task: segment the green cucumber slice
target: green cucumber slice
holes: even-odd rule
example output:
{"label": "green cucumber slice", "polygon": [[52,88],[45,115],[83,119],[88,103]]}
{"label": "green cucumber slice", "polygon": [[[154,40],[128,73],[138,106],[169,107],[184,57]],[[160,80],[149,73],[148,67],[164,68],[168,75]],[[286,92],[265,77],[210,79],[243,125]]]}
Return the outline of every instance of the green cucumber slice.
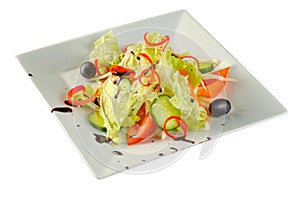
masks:
{"label": "green cucumber slice", "polygon": [[89,118],[88,116],[90,124],[95,128],[101,131],[107,132],[105,131],[107,131],[105,126],[104,125],[104,121],[103,119],[98,112],[95,111],[93,112],[90,114],[89,113]]}
{"label": "green cucumber slice", "polygon": [[212,63],[208,63],[202,62],[200,64],[200,72],[203,73],[207,73],[213,70],[214,68]]}
{"label": "green cucumber slice", "polygon": [[[169,101],[170,97],[168,95],[162,94],[163,95],[159,95],[158,98],[154,100],[150,108],[150,113],[158,127],[160,127],[162,130],[166,119],[171,116],[181,116],[180,114],[180,110],[174,107]],[[171,120],[167,123],[166,130],[172,130],[180,126],[179,125],[175,120]]]}

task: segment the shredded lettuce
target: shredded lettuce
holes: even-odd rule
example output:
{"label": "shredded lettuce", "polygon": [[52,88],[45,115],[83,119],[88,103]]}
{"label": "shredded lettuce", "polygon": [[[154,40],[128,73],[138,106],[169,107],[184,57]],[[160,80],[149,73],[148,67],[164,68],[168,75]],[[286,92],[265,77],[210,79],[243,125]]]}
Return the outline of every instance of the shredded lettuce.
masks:
{"label": "shredded lettuce", "polygon": [[98,59],[99,63],[106,65],[117,64],[120,60],[121,52],[120,48],[118,44],[118,41],[114,36],[112,31],[109,31],[108,33],[104,35],[94,42],[94,48],[89,55],[90,61],[94,62],[94,60]]}
{"label": "shredded lettuce", "polygon": [[[147,54],[152,60],[155,63],[160,59],[162,54],[163,54],[162,50],[160,46],[156,46],[156,47],[149,46],[145,43],[144,42],[144,47],[142,52]],[[147,35],[147,40],[152,43],[156,43],[161,42],[164,36],[161,34],[157,32],[153,32],[148,34]]]}
{"label": "shredded lettuce", "polygon": [[[193,88],[199,85],[202,79],[202,76],[199,70],[196,62],[193,62],[185,60],[180,59],[177,54],[177,56],[176,56],[170,51],[166,51],[162,56],[160,61],[161,65],[170,67],[171,68],[177,71],[179,70],[187,74],[189,82],[190,82]],[[185,54],[179,55],[179,56],[188,55],[190,54],[187,52],[183,53]]]}
{"label": "shredded lettuce", "polygon": [[205,125],[205,120],[207,116],[205,109],[197,104],[197,101],[190,96],[190,89],[188,85],[188,81],[186,77],[180,75],[178,71],[162,65],[157,65],[156,69],[161,76],[162,77],[168,77],[161,80],[161,87],[167,88],[173,92],[173,95],[169,101],[173,106],[181,111],[181,117],[186,121],[189,126],[190,131],[198,130],[198,128],[203,128]]}
{"label": "shredded lettuce", "polygon": [[106,127],[107,131],[107,137],[111,139],[115,144],[119,144],[121,142],[120,140],[120,136],[116,133],[120,130],[120,126],[117,121],[115,113],[114,114],[115,109],[115,105],[114,105],[112,100],[113,96],[113,94],[117,92],[117,88],[112,85],[110,80],[108,80],[104,86],[101,93],[100,100],[100,110],[99,115],[103,118],[105,127]]}
{"label": "shredded lettuce", "polygon": [[140,55],[138,54],[142,51],[143,43],[141,42],[136,44],[132,44],[128,46],[127,45],[127,50],[124,55],[124,56],[119,64],[121,66],[123,66],[131,69],[135,69],[139,67],[141,63],[136,57],[136,55]]}

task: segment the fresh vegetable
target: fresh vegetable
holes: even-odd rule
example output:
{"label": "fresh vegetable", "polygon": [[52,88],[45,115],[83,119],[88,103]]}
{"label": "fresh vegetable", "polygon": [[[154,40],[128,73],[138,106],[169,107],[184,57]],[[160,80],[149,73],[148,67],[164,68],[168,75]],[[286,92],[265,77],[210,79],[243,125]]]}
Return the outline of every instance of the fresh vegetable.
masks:
{"label": "fresh vegetable", "polygon": [[170,120],[166,125],[166,127],[164,127],[164,122],[165,124],[166,119],[172,116],[176,116],[180,117],[181,115],[180,110],[174,107],[170,102],[170,97],[166,95],[162,94],[163,95],[158,96],[158,98],[154,100],[152,104],[150,109],[151,115],[153,118],[158,127],[163,128],[161,129],[165,128],[167,130],[172,130],[178,127],[179,125],[177,121],[175,120]]}
{"label": "fresh vegetable", "polygon": [[118,84],[118,85],[121,90],[128,91],[130,90],[132,84],[129,78],[121,78],[121,79]]}
{"label": "fresh vegetable", "polygon": [[197,62],[191,62],[183,58],[188,58],[185,56],[181,56],[177,54],[175,54],[170,51],[166,52],[162,55],[160,62],[162,66],[168,66],[176,71],[178,71],[181,75],[186,76],[187,76],[187,78],[191,84],[193,88],[195,88],[199,85],[202,80],[201,72],[199,71]]}
{"label": "fresh vegetable", "polygon": [[[163,129],[165,134],[171,138],[174,139],[174,138],[178,138],[185,137],[187,133],[188,129],[188,126],[186,122],[181,118],[177,116],[171,116],[167,118],[164,123]],[[167,128],[169,121],[171,121],[174,120],[178,123],[182,130],[183,131],[183,135],[181,136],[175,136],[168,132]]]}
{"label": "fresh vegetable", "polygon": [[114,75],[121,76],[130,71],[132,70],[121,66],[116,65],[112,65],[111,70],[112,75]]}
{"label": "fresh vegetable", "polygon": [[85,62],[81,64],[80,69],[80,74],[85,78],[89,79],[95,76],[96,74],[96,68],[93,63],[89,62]]}
{"label": "fresh vegetable", "polygon": [[[151,68],[147,68],[149,69],[145,69],[140,73],[139,80],[140,84],[144,86],[149,86],[153,84],[155,84],[154,92],[155,92],[159,89],[160,83],[160,77],[158,73],[155,69]],[[143,81],[143,77],[144,79],[148,79],[148,81],[146,82]]]}
{"label": "fresh vegetable", "polygon": [[212,116],[215,117],[219,117],[228,113],[231,109],[231,104],[229,100],[225,99],[221,98],[223,99],[217,99],[210,103],[209,107],[209,111]]}
{"label": "fresh vegetable", "polygon": [[92,111],[94,112],[90,113],[88,119],[89,117],[89,121],[92,126],[97,129],[101,131],[107,132],[105,131],[107,131],[105,126],[104,125],[104,121],[102,117],[101,117],[97,111]]}
{"label": "fresh vegetable", "polygon": [[180,75],[179,71],[177,71],[168,67],[164,67],[161,65],[156,66],[156,70],[160,75],[162,77],[169,77],[161,79],[161,88],[164,88],[163,92],[168,92],[171,98],[170,98],[169,102],[176,108],[181,111],[181,117],[188,123],[189,127],[189,131],[196,131],[200,129],[205,128],[207,125],[205,121],[207,114],[204,108],[197,103],[197,99],[196,94],[193,98],[191,95],[192,91],[189,85],[189,80],[184,76]]}
{"label": "fresh vegetable", "polygon": [[[187,52],[179,53],[170,47],[170,36],[161,34],[157,32],[145,33],[142,37],[140,42],[123,46],[121,51],[117,40],[111,31],[94,41],[94,46],[88,58],[80,67],[80,74],[90,83],[86,85],[79,85],[69,90],[67,95],[69,103],[76,106],[88,106],[94,110],[89,116],[89,121],[91,125],[101,131],[106,130],[106,138],[112,143],[117,145],[121,143],[123,138],[127,138],[127,144],[131,145],[143,142],[150,138],[166,138],[162,135],[175,139],[187,136],[189,130],[201,134],[201,130],[208,128],[208,113],[216,117],[228,113],[231,107],[230,101],[221,100],[213,102],[208,109],[203,107],[199,97],[213,97],[220,93],[226,82],[230,80],[227,76],[230,68],[212,58],[204,60]],[[126,133],[126,137],[121,135]]]}
{"label": "fresh vegetable", "polygon": [[201,73],[206,73],[210,72],[214,69],[213,64],[214,63],[208,63],[202,62],[200,66],[200,69],[199,69]]}
{"label": "fresh vegetable", "polygon": [[[197,95],[206,97],[213,98],[215,97],[223,90],[226,83],[226,81],[224,81],[216,79],[205,79],[207,80],[203,80],[205,87],[204,87],[200,85],[197,92]],[[214,73],[212,74],[217,75],[226,78],[230,69],[230,67],[228,67],[226,68],[221,70]]]}
{"label": "fresh vegetable", "polygon": [[156,125],[153,119],[149,113],[146,114],[145,104],[144,103],[138,112],[137,115],[140,119],[134,125],[129,127],[127,131],[127,143],[128,145],[132,145],[140,142],[148,138],[155,133],[156,127]]}
{"label": "fresh vegetable", "polygon": [[197,69],[200,70],[200,64],[199,60],[195,57],[193,56],[188,55],[184,56],[181,56],[180,59],[192,59],[196,61],[197,65]]}
{"label": "fresh vegetable", "polygon": [[86,87],[82,85],[80,85],[75,87],[70,90],[69,89],[68,96],[68,102],[73,105],[78,106],[87,104],[95,100],[96,98],[99,94],[99,90],[97,89],[95,93],[89,97],[85,99],[77,100],[74,99],[74,95],[79,93],[82,92],[83,92],[83,93],[87,91]]}
{"label": "fresh vegetable", "polygon": [[99,69],[99,63],[98,59],[95,59],[94,63],[94,67],[95,65],[97,75],[100,76],[102,75]]}
{"label": "fresh vegetable", "polygon": [[[167,35],[161,38],[161,41],[155,41],[155,38],[154,40],[152,36],[152,39],[150,35],[150,40],[148,36],[147,37],[148,33],[147,31],[144,35],[144,40],[146,44],[153,47],[157,46],[161,46],[164,45],[163,47],[163,51],[166,47],[166,46],[168,43],[170,39],[171,38]],[[156,42],[153,42],[154,41]]]}
{"label": "fresh vegetable", "polygon": [[140,56],[144,57],[150,64],[153,64],[153,62],[151,58],[146,54],[144,53],[140,53]]}
{"label": "fresh vegetable", "polygon": [[94,47],[89,56],[90,60],[93,63],[97,58],[100,65],[101,64],[102,64],[106,66],[119,63],[120,59],[122,53],[119,47],[117,39],[116,39],[113,34],[111,30],[108,33],[104,35],[94,42]]}

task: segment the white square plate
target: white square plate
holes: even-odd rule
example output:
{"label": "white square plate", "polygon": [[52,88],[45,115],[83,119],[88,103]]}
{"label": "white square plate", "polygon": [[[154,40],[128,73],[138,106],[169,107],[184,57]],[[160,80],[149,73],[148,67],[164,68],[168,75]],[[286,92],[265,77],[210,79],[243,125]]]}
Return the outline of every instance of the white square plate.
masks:
{"label": "white square plate", "polygon": [[[229,61],[233,65],[230,73],[230,77],[238,80],[238,82],[228,83],[226,87],[226,96],[231,102],[233,106],[232,110],[226,117],[212,120],[210,130],[202,133],[191,133],[190,137],[197,145],[208,139],[220,136],[269,118],[285,113],[285,109],[255,78],[251,76],[243,66],[210,35],[190,14],[183,10],[139,21],[125,25],[113,28],[112,29],[121,47],[131,43],[135,43],[142,40],[142,36],[146,32],[158,31],[171,37],[171,46],[179,52],[189,51],[194,55],[202,57],[211,57]],[[186,142],[169,140],[149,142],[144,144],[129,146],[122,144],[118,147],[108,144],[99,144],[95,139],[94,133],[101,135],[101,133],[90,126],[87,120],[88,110],[83,108],[73,108],[73,113],[54,113],[82,155],[97,178],[102,178],[134,167],[143,164],[149,168],[153,167],[149,161],[159,158],[156,162],[164,163],[161,166],[172,161],[179,155],[177,151],[187,148],[192,145]],[[105,30],[99,32],[19,55],[18,58],[36,86],[52,108],[62,106],[68,90],[76,85],[76,78],[78,71],[78,67],[90,52],[93,42],[110,30]],[[119,151],[123,155],[118,155]],[[168,155],[175,152],[176,154]]]}

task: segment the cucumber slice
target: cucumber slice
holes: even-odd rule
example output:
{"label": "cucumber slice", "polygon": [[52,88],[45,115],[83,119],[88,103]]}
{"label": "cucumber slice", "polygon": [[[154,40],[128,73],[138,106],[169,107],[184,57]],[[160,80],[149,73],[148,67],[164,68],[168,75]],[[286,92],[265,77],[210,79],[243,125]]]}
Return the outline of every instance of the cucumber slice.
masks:
{"label": "cucumber slice", "polygon": [[200,72],[203,73],[207,73],[213,70],[213,68],[214,68],[212,63],[208,63],[202,62],[200,64]]}
{"label": "cucumber slice", "polygon": [[99,113],[94,111],[94,112],[91,113],[88,118],[89,118],[89,121],[92,126],[97,129],[101,131],[107,132],[105,131],[107,131],[105,126],[104,125],[104,121],[102,117],[101,117]]}
{"label": "cucumber slice", "polygon": [[130,90],[132,84],[130,80],[127,78],[122,78],[118,84],[118,85],[121,90],[126,90],[124,91],[129,90]]}
{"label": "cucumber slice", "polygon": [[[163,95],[159,95],[157,99],[154,100],[150,108],[150,113],[158,127],[162,128],[162,130],[166,119],[171,116],[180,116],[180,110],[174,107],[169,101],[170,97],[168,95],[162,94]],[[180,126],[179,125],[175,120],[171,120],[167,123],[166,130],[172,130]]]}

